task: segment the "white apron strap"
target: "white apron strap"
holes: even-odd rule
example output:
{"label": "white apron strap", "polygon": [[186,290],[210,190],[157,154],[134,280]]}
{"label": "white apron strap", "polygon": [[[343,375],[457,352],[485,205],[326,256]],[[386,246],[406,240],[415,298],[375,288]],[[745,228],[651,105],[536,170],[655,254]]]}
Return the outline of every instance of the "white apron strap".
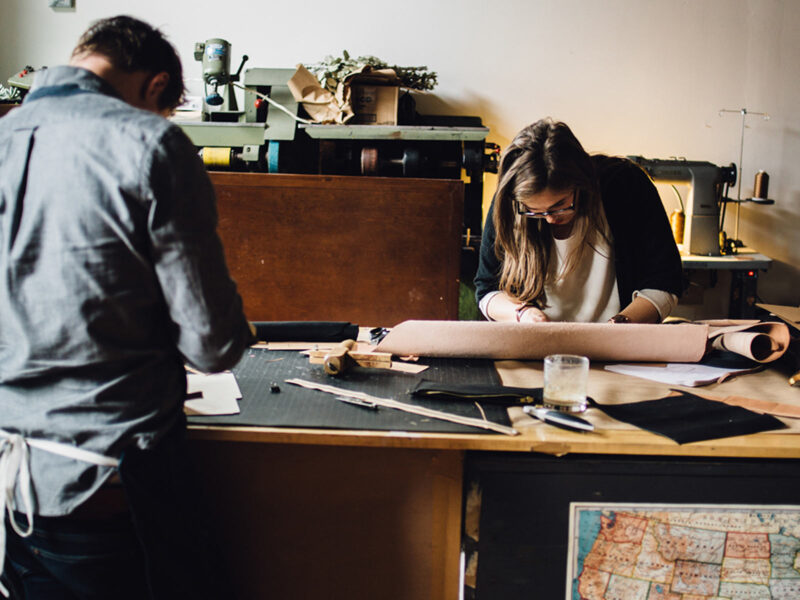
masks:
{"label": "white apron strap", "polygon": [[[29,464],[29,446],[69,458],[107,467],[118,467],[120,460],[69,445],[46,440],[27,439],[18,434],[13,434],[0,429],[0,573],[3,573],[6,542],[5,516],[7,513],[9,522],[16,533],[22,537],[29,537],[33,531],[33,492]],[[15,487],[19,486],[20,494],[27,523],[25,527],[19,524],[14,517],[15,499]],[[0,581],[0,594],[9,598],[9,592]]]}

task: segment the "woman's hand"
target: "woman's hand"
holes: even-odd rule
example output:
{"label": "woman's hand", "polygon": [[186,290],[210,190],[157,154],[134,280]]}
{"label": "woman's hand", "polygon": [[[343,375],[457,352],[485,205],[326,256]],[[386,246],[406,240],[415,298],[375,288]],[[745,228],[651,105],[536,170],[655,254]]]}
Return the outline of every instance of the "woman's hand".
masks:
{"label": "woman's hand", "polygon": [[501,292],[496,294],[490,299],[487,307],[488,317],[494,321],[538,322],[542,322],[549,321],[548,317],[539,309],[533,306],[525,304],[520,304],[518,300],[512,298],[505,293]]}
{"label": "woman's hand", "polygon": [[518,308],[517,311],[518,321],[521,322],[532,323],[545,322],[549,321],[548,317],[539,309],[533,306],[523,305]]}

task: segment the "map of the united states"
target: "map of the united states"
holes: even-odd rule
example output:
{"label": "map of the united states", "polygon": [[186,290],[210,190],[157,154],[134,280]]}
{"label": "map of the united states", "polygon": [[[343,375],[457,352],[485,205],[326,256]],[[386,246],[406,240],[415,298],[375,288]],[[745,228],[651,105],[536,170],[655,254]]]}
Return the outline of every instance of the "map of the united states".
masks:
{"label": "map of the united states", "polygon": [[605,505],[601,507],[577,503],[572,505],[569,588],[567,596],[573,600],[800,600],[800,507],[701,507],[637,505]]}

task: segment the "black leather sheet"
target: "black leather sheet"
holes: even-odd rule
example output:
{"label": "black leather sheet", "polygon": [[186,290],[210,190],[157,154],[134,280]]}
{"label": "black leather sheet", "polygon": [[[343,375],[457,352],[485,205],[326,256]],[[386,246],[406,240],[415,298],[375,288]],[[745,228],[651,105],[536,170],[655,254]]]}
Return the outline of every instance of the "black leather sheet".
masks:
{"label": "black leather sheet", "polygon": [[358,326],[347,322],[323,322],[301,321],[291,321],[273,322],[253,322],[256,330],[256,336],[259,341],[270,342],[294,341],[301,340],[309,342],[338,342],[348,339],[356,339],[358,335]]}
{"label": "black leather sheet", "polygon": [[417,397],[438,398],[448,398],[461,401],[479,401],[482,405],[489,404],[500,404],[506,406],[541,404],[543,397],[543,388],[525,388],[459,382],[455,383],[442,383],[422,378],[411,392]]}
{"label": "black leather sheet", "polygon": [[685,443],[729,437],[783,428],[784,424],[778,419],[770,415],[760,414],[741,407],[733,406],[717,401],[708,400],[683,391],[680,395],[653,400],[615,405],[601,405],[593,401],[592,404],[613,418],[670,438],[679,443]]}

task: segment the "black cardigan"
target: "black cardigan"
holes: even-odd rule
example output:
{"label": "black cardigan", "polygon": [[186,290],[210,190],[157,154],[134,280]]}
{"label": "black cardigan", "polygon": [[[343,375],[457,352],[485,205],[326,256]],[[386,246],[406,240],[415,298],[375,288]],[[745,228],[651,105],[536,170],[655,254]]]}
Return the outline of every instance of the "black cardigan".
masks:
{"label": "black cardigan", "polygon": [[[623,158],[594,155],[593,160],[599,182],[602,202],[613,240],[616,276],[621,308],[631,303],[633,291],[645,289],[658,289],[680,296],[683,290],[683,276],[680,256],[672,234],[669,222],[657,190],[649,178],[638,166]],[[485,222],[481,246],[479,264],[475,280],[477,302],[488,293],[498,289],[501,263],[495,253],[496,234],[493,221],[493,201]]]}

